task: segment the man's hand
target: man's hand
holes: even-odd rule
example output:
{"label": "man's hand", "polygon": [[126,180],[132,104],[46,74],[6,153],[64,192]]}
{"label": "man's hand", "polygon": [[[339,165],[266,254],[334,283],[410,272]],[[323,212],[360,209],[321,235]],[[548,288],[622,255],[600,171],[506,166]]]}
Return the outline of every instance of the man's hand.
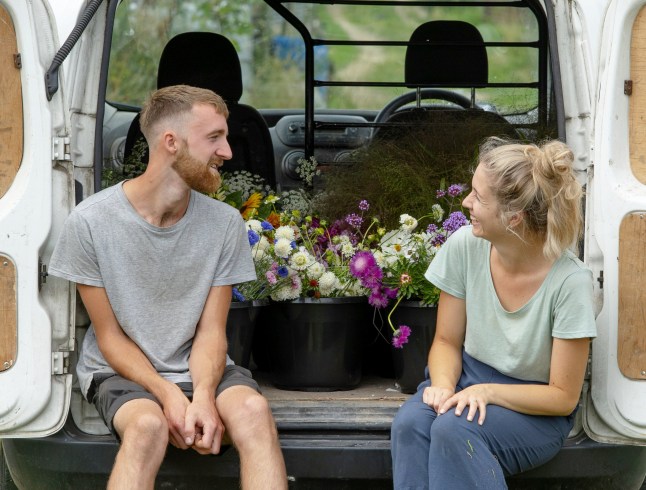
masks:
{"label": "man's hand", "polygon": [[193,438],[193,431],[186,431],[185,426],[185,422],[187,409],[190,405],[190,401],[178,386],[172,383],[168,383],[168,389],[160,401],[162,405],[163,411],[168,423],[169,429],[169,441],[172,445],[181,449],[186,449],[192,445],[186,442],[189,437]]}
{"label": "man's hand", "polygon": [[211,397],[201,397],[196,393],[192,402],[188,407],[186,411],[185,426],[185,433],[193,434],[185,440],[186,444],[190,446],[196,451],[201,454],[218,454],[220,450],[222,438],[224,434],[224,426],[215,408],[215,400]]}

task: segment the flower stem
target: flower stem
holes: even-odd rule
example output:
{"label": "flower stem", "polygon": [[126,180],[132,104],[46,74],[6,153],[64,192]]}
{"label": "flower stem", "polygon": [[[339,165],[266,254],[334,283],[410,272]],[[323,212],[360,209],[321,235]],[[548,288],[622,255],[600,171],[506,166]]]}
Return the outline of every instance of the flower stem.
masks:
{"label": "flower stem", "polygon": [[391,320],[391,316],[394,311],[397,307],[403,298],[403,296],[400,296],[397,301],[394,307],[392,308],[387,317],[388,322],[394,334],[395,330],[396,331]]}

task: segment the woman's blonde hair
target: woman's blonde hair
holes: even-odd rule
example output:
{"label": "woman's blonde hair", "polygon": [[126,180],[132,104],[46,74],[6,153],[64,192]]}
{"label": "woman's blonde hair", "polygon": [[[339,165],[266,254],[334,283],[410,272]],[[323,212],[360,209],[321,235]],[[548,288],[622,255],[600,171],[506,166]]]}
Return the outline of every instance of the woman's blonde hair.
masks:
{"label": "woman's blonde hair", "polygon": [[533,144],[520,144],[494,137],[486,140],[480,147],[479,161],[489,176],[492,190],[501,208],[501,217],[503,224],[508,225],[510,217],[516,213],[523,213],[524,231],[544,238],[543,252],[546,258],[556,259],[568,248],[575,245],[581,234],[583,220],[581,204],[583,193],[582,187],[575,177],[573,169],[573,153],[566,144],[556,140],[547,141],[539,145]]}

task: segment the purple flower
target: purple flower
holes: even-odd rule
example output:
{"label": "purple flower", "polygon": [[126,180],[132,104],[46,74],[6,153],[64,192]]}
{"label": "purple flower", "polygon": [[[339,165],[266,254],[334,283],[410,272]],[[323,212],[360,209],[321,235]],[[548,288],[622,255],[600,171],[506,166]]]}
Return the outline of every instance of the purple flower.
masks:
{"label": "purple flower", "polygon": [[388,304],[388,299],[382,292],[379,288],[372,289],[372,291],[368,299],[370,305],[376,308],[385,308]]}
{"label": "purple flower", "polygon": [[361,200],[358,206],[361,211],[366,211],[369,209],[369,205],[368,201],[364,200]]}
{"label": "purple flower", "polygon": [[265,231],[270,231],[274,230],[274,227],[270,222],[265,220],[261,224],[262,229]]}
{"label": "purple flower", "polygon": [[445,235],[441,233],[439,233],[433,237],[430,243],[434,246],[440,246],[445,243],[446,239]]}
{"label": "purple flower", "polygon": [[232,290],[233,299],[240,302],[245,301],[245,297],[240,293],[238,289],[234,287]]}
{"label": "purple flower", "polygon": [[256,232],[252,230],[248,230],[248,236],[249,244],[252,246],[259,242],[260,238],[260,237],[257,232]]}
{"label": "purple flower", "polygon": [[355,213],[351,213],[345,217],[345,221],[350,225],[356,228],[358,228],[362,225],[363,221],[363,218]]}
{"label": "purple flower", "polygon": [[464,189],[463,185],[459,184],[452,184],[448,189],[447,191],[448,195],[452,197],[456,197],[460,195],[464,190]]}
{"label": "purple flower", "polygon": [[430,234],[435,233],[439,230],[438,229],[437,225],[433,224],[429,224],[426,230],[426,233]]}
{"label": "purple flower", "polygon": [[371,268],[359,278],[362,285],[367,288],[372,289],[379,288],[381,285],[381,281],[383,277],[383,273],[381,269],[375,264],[375,266]]}
{"label": "purple flower", "polygon": [[457,211],[450,214],[448,218],[443,222],[442,226],[446,231],[448,236],[464,225],[468,224],[468,221],[462,212]]}
{"label": "purple flower", "polygon": [[385,295],[388,299],[394,299],[397,297],[398,289],[399,288],[391,288],[385,287],[383,291]]}
{"label": "purple flower", "polygon": [[436,192],[436,196],[437,198],[441,198],[446,196],[446,191],[442,190],[443,189],[438,189]]}
{"label": "purple flower", "polygon": [[358,251],[352,258],[349,263],[350,271],[354,276],[360,279],[365,275],[370,274],[373,268],[378,267],[375,258],[371,252],[367,251]]}
{"label": "purple flower", "polygon": [[280,266],[279,268],[278,266],[277,272],[278,276],[283,278],[286,277],[287,277],[288,273],[289,272],[287,267],[285,266]]}
{"label": "purple flower", "polygon": [[404,344],[408,343],[408,339],[411,333],[410,327],[406,325],[400,325],[398,329],[394,332],[392,340],[392,345],[396,348],[403,348]]}

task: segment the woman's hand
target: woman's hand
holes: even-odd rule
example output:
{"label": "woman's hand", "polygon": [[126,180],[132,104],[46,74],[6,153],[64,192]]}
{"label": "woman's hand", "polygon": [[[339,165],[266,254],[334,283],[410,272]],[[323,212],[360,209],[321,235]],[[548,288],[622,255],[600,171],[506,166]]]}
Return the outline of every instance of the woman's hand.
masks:
{"label": "woman's hand", "polygon": [[476,411],[479,411],[478,424],[483,425],[486,415],[486,407],[490,399],[490,395],[488,385],[484,384],[477,384],[460,391],[449,398],[440,406],[438,414],[443,414],[452,407],[455,406],[455,415],[460,416],[465,408],[468,408],[467,421],[473,421],[475,416]]}
{"label": "woman's hand", "polygon": [[424,389],[422,400],[439,414],[439,410],[442,405],[455,393],[454,389],[445,388],[441,387],[431,386]]}

